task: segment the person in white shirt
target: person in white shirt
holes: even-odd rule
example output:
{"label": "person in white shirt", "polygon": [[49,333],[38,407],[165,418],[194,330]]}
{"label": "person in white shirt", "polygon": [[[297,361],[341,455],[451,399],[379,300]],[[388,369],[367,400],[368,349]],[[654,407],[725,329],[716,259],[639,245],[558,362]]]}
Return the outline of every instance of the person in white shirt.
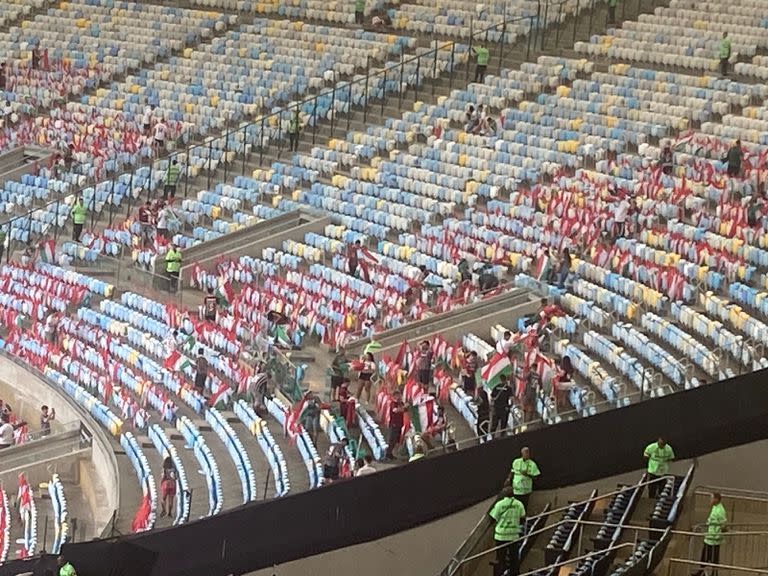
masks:
{"label": "person in white shirt", "polygon": [[154,142],[156,150],[158,155],[165,150],[165,142],[167,134],[168,127],[162,118],[154,125]]}
{"label": "person in white shirt", "polygon": [[621,194],[619,203],[617,205],[614,218],[616,226],[616,232],[618,237],[624,237],[626,230],[626,222],[630,208],[630,203],[627,199],[625,194]]}
{"label": "person in white shirt", "polygon": [[373,458],[369,455],[366,455],[364,459],[357,459],[356,463],[357,469],[355,476],[357,477],[369,475],[374,473],[378,470],[372,465]]}
{"label": "person in white shirt", "polygon": [[4,413],[0,416],[0,420],[2,423],[0,426],[0,449],[7,448],[14,445],[14,431],[15,427],[9,422],[10,419],[8,415]]}
{"label": "person in white shirt", "polygon": [[496,350],[499,354],[508,355],[512,343],[511,341],[512,333],[509,331],[505,331],[501,340],[497,341]]}
{"label": "person in white shirt", "polygon": [[142,121],[143,127],[145,134],[149,134],[151,129],[152,119],[155,106],[147,104],[144,109],[142,117]]}

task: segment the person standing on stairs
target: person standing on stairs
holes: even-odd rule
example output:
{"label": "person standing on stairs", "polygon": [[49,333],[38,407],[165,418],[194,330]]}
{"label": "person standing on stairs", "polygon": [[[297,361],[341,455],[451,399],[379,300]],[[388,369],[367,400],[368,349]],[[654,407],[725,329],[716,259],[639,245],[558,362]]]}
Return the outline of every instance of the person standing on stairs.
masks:
{"label": "person standing on stairs", "polygon": [[475,83],[483,83],[490,56],[489,50],[482,46],[473,47],[473,50],[476,56],[476,68],[474,80]]}
{"label": "person standing on stairs", "polygon": [[663,437],[659,437],[657,441],[647,446],[644,452],[644,456],[648,461],[647,472],[650,481],[655,480],[659,480],[648,485],[649,497],[655,499],[660,491],[662,486],[661,478],[669,474],[669,463],[675,459],[675,453],[671,446],[667,443]]}
{"label": "person standing on stairs", "polygon": [[78,196],[73,207],[72,206],[71,214],[73,222],[73,235],[72,239],[76,242],[80,242],[80,239],[87,214],[87,210],[83,203],[82,197]]}
{"label": "person standing on stairs", "polygon": [[166,273],[168,277],[168,288],[170,293],[177,293],[179,276],[182,264],[182,256],[178,246],[174,243],[172,243],[165,257],[165,261]]}
{"label": "person standing on stairs", "polygon": [[208,374],[210,367],[208,360],[205,356],[203,348],[198,348],[196,362],[195,366],[196,370],[194,384],[196,391],[205,398],[206,395],[206,385],[208,378]]}
{"label": "person standing on stairs", "polygon": [[722,35],[719,46],[720,71],[722,76],[728,76],[728,67],[731,54],[731,41],[726,30]]}
{"label": "person standing on stairs", "polygon": [[519,560],[520,544],[519,540],[522,534],[526,513],[525,505],[515,496],[511,487],[505,487],[501,493],[501,497],[494,505],[489,514],[495,524],[494,529],[494,542],[496,547],[503,546],[496,551],[496,567],[493,575],[517,576],[519,572]]}
{"label": "person standing on stairs", "polygon": [[614,25],[616,22],[616,8],[619,0],[607,0],[607,11],[608,9],[607,24]]}
{"label": "person standing on stairs", "polygon": [[166,200],[175,198],[177,186],[180,177],[181,171],[178,165],[178,161],[174,158],[169,164],[164,179],[163,200],[166,201]]}
{"label": "person standing on stairs", "polygon": [[[720,546],[723,534],[726,530],[727,516],[724,506],[721,501],[721,495],[715,491],[712,495],[710,512],[707,521],[707,531],[704,537],[704,542],[701,555],[701,563],[719,564],[720,558]],[[711,575],[716,576],[717,572],[709,567],[702,566],[693,576],[702,576],[706,573]]]}
{"label": "person standing on stairs", "polygon": [[300,130],[301,128],[299,110],[297,107],[293,116],[289,121],[288,130],[290,151],[294,152],[298,151]]}
{"label": "person standing on stairs", "polygon": [[164,459],[162,468],[161,491],[161,517],[167,516],[171,517],[173,514],[173,503],[175,498],[177,487],[177,473],[172,459],[168,454]]}
{"label": "person standing on stairs", "polygon": [[536,463],[530,457],[530,449],[524,446],[521,451],[521,457],[514,460],[510,474],[511,484],[514,496],[528,509],[529,499],[533,489],[533,480],[540,475],[540,471]]}
{"label": "person standing on stairs", "polygon": [[355,0],[355,21],[357,25],[364,25],[364,20],[365,0]]}

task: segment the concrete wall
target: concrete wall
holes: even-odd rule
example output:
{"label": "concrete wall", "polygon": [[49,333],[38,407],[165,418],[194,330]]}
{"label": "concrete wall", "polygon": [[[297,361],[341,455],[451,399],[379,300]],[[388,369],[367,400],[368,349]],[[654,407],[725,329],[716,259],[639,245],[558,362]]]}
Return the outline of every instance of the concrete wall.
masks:
{"label": "concrete wall", "polygon": [[9,181],[19,180],[22,175],[33,172],[33,162],[22,163],[26,154],[37,156],[37,162],[41,165],[47,165],[53,155],[50,151],[34,147],[30,148],[18,147],[0,155],[0,186]]}
{"label": "concrete wall", "polygon": [[[78,473],[86,499],[91,508],[97,533],[108,523],[113,511],[119,507],[119,497],[120,479],[112,442],[98,424],[94,422],[86,412],[61,391],[48,383],[39,375],[28,370],[4,354],[0,354],[0,398],[15,398],[16,405],[12,407],[26,418],[26,414],[34,414],[34,419],[30,417],[31,423],[36,423],[40,405],[45,404],[56,408],[57,418],[61,423],[80,421],[84,423],[93,436],[92,450],[90,454],[93,466],[83,467],[80,471],[89,469],[95,471],[95,476],[83,481],[83,476]],[[79,466],[78,459],[73,458],[74,465]]]}
{"label": "concrete wall", "polygon": [[270,247],[280,248],[284,240],[291,239],[301,242],[307,232],[322,233],[326,225],[331,223],[330,216],[299,210],[267,220],[212,241],[203,243],[183,251],[184,266],[181,275],[184,281],[184,286],[188,286],[188,279],[194,263],[209,269],[220,259],[225,257],[236,258],[247,256],[261,258],[263,249]]}
{"label": "concrete wall", "polygon": [[[395,356],[403,340],[408,340],[412,345],[423,339],[430,339],[437,335],[442,335],[448,342],[459,341],[464,334],[473,333],[481,337],[489,338],[491,326],[500,324],[512,330],[516,329],[518,319],[533,313],[539,308],[539,300],[525,289],[513,289],[512,291],[480,301],[439,316],[427,318],[400,328],[384,332],[376,336],[376,340],[382,344],[382,350],[377,354]],[[346,348],[352,354],[360,354],[368,339],[359,339]]]}

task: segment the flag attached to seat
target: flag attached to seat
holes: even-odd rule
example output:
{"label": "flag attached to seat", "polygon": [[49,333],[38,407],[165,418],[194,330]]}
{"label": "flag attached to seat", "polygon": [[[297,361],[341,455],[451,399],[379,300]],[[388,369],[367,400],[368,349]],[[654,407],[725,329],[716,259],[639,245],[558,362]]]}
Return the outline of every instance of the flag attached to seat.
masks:
{"label": "flag attached to seat", "polygon": [[178,372],[183,372],[187,367],[191,366],[191,361],[177,349],[171,352],[164,362],[164,368],[171,371]]}
{"label": "flag attached to seat", "polygon": [[423,433],[430,429],[434,421],[434,417],[435,399],[430,395],[422,395],[417,402],[410,406],[408,409],[411,425],[415,432],[419,433]]}
{"label": "flag attached to seat", "polygon": [[499,384],[501,375],[511,376],[512,372],[512,366],[508,356],[497,352],[491,358],[481,369],[481,377],[488,388],[492,388]]}

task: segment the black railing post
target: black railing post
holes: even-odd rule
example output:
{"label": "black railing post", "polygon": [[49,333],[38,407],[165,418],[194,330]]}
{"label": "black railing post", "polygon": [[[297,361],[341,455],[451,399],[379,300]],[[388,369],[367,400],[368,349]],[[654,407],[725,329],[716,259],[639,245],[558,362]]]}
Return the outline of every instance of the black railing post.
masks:
{"label": "black railing post", "polygon": [[346,122],[346,131],[349,132],[350,128],[351,117],[353,108],[353,104],[352,97],[353,99],[352,84],[351,80],[348,84],[348,108]]}
{"label": "black railing post", "polygon": [[245,174],[246,158],[248,153],[247,130],[247,125],[243,127],[243,154],[241,168],[241,175],[244,176]]}
{"label": "black railing post", "polygon": [[470,17],[470,30],[468,50],[468,59],[466,68],[465,73],[465,83],[469,82],[470,71],[473,49],[473,25],[474,19]]}
{"label": "black railing post", "polygon": [[114,194],[116,182],[116,178],[112,178],[112,184],[111,189],[109,197],[109,209],[108,226],[111,227],[113,220],[113,216]]}
{"label": "black railing post", "polygon": [[318,112],[317,114],[318,100],[319,96],[315,96],[314,100],[312,118],[313,118],[312,135],[312,145],[314,148],[316,141],[316,137],[318,121]]}
{"label": "black railing post", "polygon": [[434,97],[435,93],[437,78],[438,77],[437,72],[438,53],[440,48],[438,43],[436,41],[435,45],[434,56],[433,60],[432,83],[432,96]]}
{"label": "black railing post", "polygon": [[544,50],[548,33],[548,17],[549,1],[545,2],[544,15],[544,24],[542,28],[542,32],[540,45],[540,49]]}
{"label": "black railing post", "polygon": [[622,17],[621,15],[622,21],[625,20],[626,8],[626,1],[623,1],[621,2],[622,6]]}
{"label": "black railing post", "polygon": [[208,146],[208,154],[207,185],[207,189],[210,190],[211,182],[212,162],[212,158],[213,140],[211,139]]}
{"label": "black railing post", "polygon": [[556,37],[555,48],[559,47],[559,40],[560,36],[562,19],[563,4],[561,1],[558,13],[556,33]]}
{"label": "black railing post", "polygon": [[418,94],[420,79],[420,68],[421,56],[418,56],[416,62],[416,76],[414,88],[414,102],[418,101]]}
{"label": "black railing post", "polygon": [[452,90],[452,86],[454,73],[455,61],[455,46],[456,46],[455,42],[451,42],[450,68],[449,79],[449,94]]}
{"label": "black railing post", "polygon": [[[56,217],[54,227],[54,241],[57,242],[60,228],[59,224],[60,212],[60,200],[56,200]],[[10,246],[11,238],[10,236],[11,228],[9,224],[8,229],[8,233],[7,235],[9,247],[8,251],[10,254]],[[0,257],[0,261],[2,260]]]}
{"label": "black railing post", "polygon": [[132,170],[131,175],[129,182],[129,186],[128,201],[126,202],[127,206],[126,219],[130,216],[131,207],[133,198],[133,187],[134,171]]}
{"label": "black railing post", "polygon": [[506,35],[506,20],[504,20],[502,24],[500,44],[499,64],[498,65],[497,75],[500,76],[503,65],[504,54],[504,50]]}
{"label": "black railing post", "polygon": [[576,11],[572,22],[573,28],[572,41],[572,45],[575,45],[576,41],[576,35],[578,20],[580,9],[580,0],[576,0]]}
{"label": "black railing post", "polygon": [[259,148],[259,166],[263,165],[264,140],[265,118],[262,114],[261,119],[260,139]]}
{"label": "black railing post", "polygon": [[282,109],[277,113],[278,133],[278,145],[277,158],[280,159],[283,146],[282,121]]}
{"label": "black railing post", "polygon": [[224,167],[224,181],[227,181],[228,173],[228,162],[229,140],[229,130],[228,128],[224,135],[224,139],[225,139],[223,155]]}
{"label": "black railing post", "polygon": [[336,89],[335,82],[333,87],[331,97],[332,95],[331,106],[331,115],[330,124],[331,122],[330,131],[330,137],[333,138],[335,123],[335,103]]}
{"label": "black railing post", "polygon": [[370,56],[368,56],[366,62],[366,71],[364,87],[364,95],[363,114],[363,118],[364,124],[367,123],[368,94],[369,79],[370,71]]}
{"label": "black railing post", "polygon": [[383,86],[382,91],[380,111],[380,116],[381,116],[380,120],[383,120],[384,116],[384,107],[386,98],[387,90],[387,80],[388,70],[385,63],[384,71]]}
{"label": "black railing post", "polygon": [[399,76],[398,97],[398,109],[402,109],[403,84],[404,68],[404,54],[401,48],[400,59],[400,72]]}
{"label": "black railing post", "polygon": [[591,37],[592,33],[593,16],[595,8],[595,0],[592,0],[590,10],[589,8],[588,30],[588,36]]}

